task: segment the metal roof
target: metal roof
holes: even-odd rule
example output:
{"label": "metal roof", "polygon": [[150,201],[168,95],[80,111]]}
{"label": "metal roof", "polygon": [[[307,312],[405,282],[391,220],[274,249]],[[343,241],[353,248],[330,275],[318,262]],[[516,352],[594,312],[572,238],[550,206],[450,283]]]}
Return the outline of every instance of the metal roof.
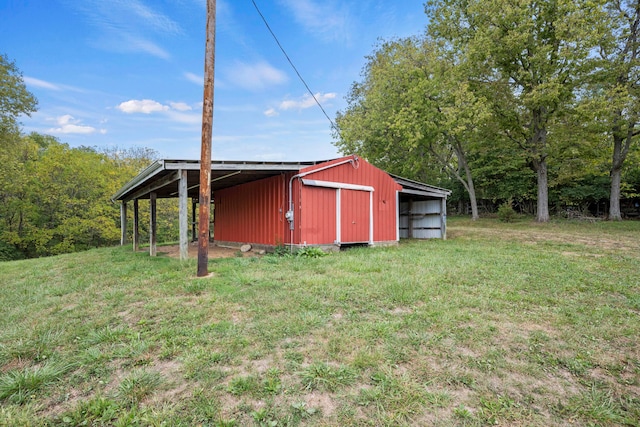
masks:
{"label": "metal roof", "polygon": [[[200,160],[189,160],[163,159],[154,162],[126,184],[112,197],[112,201],[121,201],[125,202],[135,199],[148,199],[151,192],[155,192],[158,198],[170,198],[177,197],[178,193],[177,185],[179,170],[187,170],[188,197],[197,199],[199,195],[200,169]],[[290,162],[246,161],[230,161],[212,160],[211,165],[211,191],[215,191],[285,173],[297,172],[304,168],[334,160],[326,160]],[[427,197],[445,198],[452,193],[448,190],[389,174],[395,181],[403,187],[402,193]]]}
{"label": "metal roof", "polygon": [[420,195],[428,197],[445,198],[451,194],[451,190],[446,189],[415,181],[392,174],[389,174],[395,181],[403,187],[401,193],[406,194]]}
{"label": "metal roof", "polygon": [[[128,201],[134,199],[148,199],[151,192],[156,192],[158,198],[164,198],[177,197],[177,189],[178,171],[187,170],[187,177],[188,197],[195,198],[199,197],[200,167],[200,160],[181,160],[163,159],[154,162],[126,184],[112,197],[112,201]],[[325,162],[329,160],[293,162],[241,161],[228,161],[212,160],[211,165],[211,189],[214,191],[288,172],[296,172],[303,168]]]}

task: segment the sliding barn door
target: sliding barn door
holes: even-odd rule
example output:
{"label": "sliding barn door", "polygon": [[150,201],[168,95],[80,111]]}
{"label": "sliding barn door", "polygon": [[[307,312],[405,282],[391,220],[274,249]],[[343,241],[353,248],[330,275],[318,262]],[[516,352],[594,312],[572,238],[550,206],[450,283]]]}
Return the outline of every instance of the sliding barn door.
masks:
{"label": "sliding barn door", "polygon": [[340,243],[365,243],[370,241],[371,217],[370,192],[345,189],[339,189],[340,197]]}

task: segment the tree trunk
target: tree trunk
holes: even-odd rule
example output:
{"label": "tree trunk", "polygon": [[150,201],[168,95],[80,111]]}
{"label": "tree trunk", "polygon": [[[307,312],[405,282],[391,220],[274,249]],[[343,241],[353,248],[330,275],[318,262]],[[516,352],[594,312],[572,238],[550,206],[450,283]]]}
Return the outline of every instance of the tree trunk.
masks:
{"label": "tree trunk", "polygon": [[623,164],[630,145],[631,137],[625,141],[614,132],[614,146],[612,162],[612,167],[610,173],[611,179],[610,196],[609,219],[618,221],[622,219],[620,207],[621,177],[621,173]]}
{"label": "tree trunk", "polygon": [[537,222],[549,222],[548,188],[548,173],[546,161],[547,136],[547,132],[544,119],[547,113],[546,108],[542,107],[532,111],[532,126],[534,131],[531,143],[533,154],[532,164],[537,175]]}
{"label": "tree trunk", "polygon": [[467,184],[466,188],[470,199],[471,208],[472,212],[472,220],[474,221],[479,218],[478,208],[475,190],[474,184],[470,169],[466,161],[466,158],[462,155],[458,154],[458,158],[461,162],[465,171],[466,180]]}
{"label": "tree trunk", "polygon": [[609,220],[619,221],[622,220],[620,205],[621,176],[621,168],[611,169],[611,180],[610,195],[609,216]]}
{"label": "tree trunk", "polygon": [[548,181],[546,159],[543,159],[538,162],[537,171],[537,222],[549,222],[548,190]]}
{"label": "tree trunk", "polygon": [[458,141],[453,145],[460,165],[464,169],[466,178],[464,181],[460,175],[461,174],[457,174],[459,179],[463,182],[463,184],[469,195],[472,212],[472,220],[474,221],[479,218],[478,208],[474,184],[473,179],[470,168],[467,163],[465,154]]}
{"label": "tree trunk", "polygon": [[469,184],[470,184],[469,190],[468,190],[472,212],[472,220],[474,221],[478,219],[479,219],[478,207],[477,202],[475,190],[472,180]]}

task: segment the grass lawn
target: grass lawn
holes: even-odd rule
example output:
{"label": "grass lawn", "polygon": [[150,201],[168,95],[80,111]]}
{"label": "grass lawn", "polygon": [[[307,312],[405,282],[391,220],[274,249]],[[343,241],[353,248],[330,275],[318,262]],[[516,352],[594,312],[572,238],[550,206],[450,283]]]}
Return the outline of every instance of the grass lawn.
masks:
{"label": "grass lawn", "polygon": [[208,266],[215,274],[209,278],[195,278],[196,262],[131,252],[131,247],[99,249],[77,254],[0,264],[0,425],[33,426],[395,426],[402,425],[465,426],[640,425],[640,222],[552,223],[541,225],[523,220],[510,224],[449,218],[449,240],[403,241],[398,247],[353,249],[319,258],[277,257],[213,259]]}

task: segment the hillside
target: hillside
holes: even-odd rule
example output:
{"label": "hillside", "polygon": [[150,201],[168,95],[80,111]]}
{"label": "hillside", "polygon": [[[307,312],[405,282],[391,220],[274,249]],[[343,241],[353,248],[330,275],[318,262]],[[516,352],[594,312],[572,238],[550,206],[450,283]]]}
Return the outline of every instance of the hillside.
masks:
{"label": "hillside", "polygon": [[449,240],[408,241],[391,248],[359,248],[317,258],[263,256],[211,259],[212,278],[195,279],[195,259],[185,263],[167,256],[151,258],[145,253],[132,254],[131,247],[102,249],[47,258],[0,263],[0,425],[32,426],[121,425],[293,426],[394,425],[640,425],[640,222],[554,223],[542,225],[522,220],[513,224],[450,219]]}

